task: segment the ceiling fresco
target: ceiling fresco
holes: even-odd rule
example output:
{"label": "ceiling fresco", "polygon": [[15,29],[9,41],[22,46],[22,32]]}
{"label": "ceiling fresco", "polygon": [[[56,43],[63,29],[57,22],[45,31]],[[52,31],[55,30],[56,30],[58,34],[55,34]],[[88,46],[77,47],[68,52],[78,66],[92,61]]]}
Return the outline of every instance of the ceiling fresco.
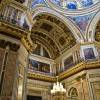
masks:
{"label": "ceiling fresco", "polygon": [[92,19],[94,17],[95,13],[91,13],[93,14],[84,15],[72,17],[68,17],[72,20],[73,20],[80,30],[84,32],[85,30],[86,32],[86,29],[89,23]]}
{"label": "ceiling fresco", "polygon": [[64,9],[72,9],[72,10],[85,8],[90,6],[100,1],[98,0],[49,0],[49,1],[58,6]]}
{"label": "ceiling fresco", "polygon": [[32,0],[31,7],[32,8],[33,8],[40,5],[46,5],[45,0]]}
{"label": "ceiling fresco", "polygon": [[46,1],[48,4],[48,2],[56,6],[61,8],[62,9],[66,9],[73,10],[86,8],[91,6],[99,2],[99,0],[32,0],[32,4],[31,7],[33,8],[38,5],[41,4],[39,5],[43,4],[41,5],[46,5]]}

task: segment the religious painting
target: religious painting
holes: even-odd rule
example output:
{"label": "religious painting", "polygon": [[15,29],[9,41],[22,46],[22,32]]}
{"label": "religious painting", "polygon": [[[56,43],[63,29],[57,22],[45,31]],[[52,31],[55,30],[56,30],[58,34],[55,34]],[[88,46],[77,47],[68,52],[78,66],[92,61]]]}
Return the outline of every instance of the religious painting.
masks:
{"label": "religious painting", "polygon": [[34,71],[39,71],[47,73],[50,73],[50,64],[48,64],[41,62],[35,60],[29,59],[29,69],[36,70]]}
{"label": "religious painting", "polygon": [[82,6],[86,7],[92,5],[93,3],[93,1],[91,0],[80,0],[82,5]]}
{"label": "religious painting", "polygon": [[67,4],[67,8],[70,9],[77,9],[77,3],[75,2],[70,2]]}
{"label": "religious painting", "polygon": [[72,65],[73,67],[73,56],[71,56],[67,58],[64,60],[64,70],[69,69]]}
{"label": "religious painting", "polygon": [[77,25],[81,30],[85,31],[86,27],[88,23],[89,18],[85,16],[81,16],[79,17],[73,18],[73,21],[74,19]]}
{"label": "religious painting", "polygon": [[96,58],[94,53],[93,48],[87,48],[85,49],[84,50],[84,55],[86,60],[91,59],[95,59]]}
{"label": "religious painting", "polygon": [[83,16],[70,17],[76,24],[82,31],[85,31],[89,22],[93,17],[95,14],[94,12],[93,14],[91,14]]}
{"label": "religious painting", "polygon": [[31,5],[31,9],[32,8],[36,7],[36,5],[41,4],[45,4],[44,0],[33,0]]}
{"label": "religious painting", "polygon": [[55,4],[60,6],[61,5],[61,1],[59,0],[49,0]]}

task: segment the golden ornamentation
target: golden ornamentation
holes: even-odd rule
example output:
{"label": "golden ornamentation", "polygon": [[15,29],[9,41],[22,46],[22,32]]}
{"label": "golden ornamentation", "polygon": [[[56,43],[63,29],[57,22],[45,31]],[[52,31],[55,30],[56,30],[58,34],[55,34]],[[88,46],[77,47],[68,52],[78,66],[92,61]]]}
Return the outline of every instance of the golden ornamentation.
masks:
{"label": "golden ornamentation", "polygon": [[32,44],[27,37],[23,37],[22,36],[21,41],[27,50],[27,51],[32,52],[33,50],[34,49]]}
{"label": "golden ornamentation", "polygon": [[5,22],[1,22],[0,27],[1,34],[3,32],[7,33],[6,36],[8,33],[8,37],[10,35],[15,36],[15,37],[20,39],[22,37],[27,35],[28,33],[29,32],[25,31],[19,27],[15,26],[12,24],[7,23]]}
{"label": "golden ornamentation", "polygon": [[83,70],[90,69],[100,68],[100,60],[95,60],[97,61],[91,61],[87,62],[89,61],[86,62],[84,61],[80,63],[65,71],[60,74],[59,75],[60,80],[62,80],[68,77],[70,77],[70,76],[75,74]]}
{"label": "golden ornamentation", "polygon": [[47,75],[45,75],[41,74],[28,71],[28,77],[29,79],[33,79],[45,81],[50,82],[55,82],[56,81],[56,77],[51,76]]}

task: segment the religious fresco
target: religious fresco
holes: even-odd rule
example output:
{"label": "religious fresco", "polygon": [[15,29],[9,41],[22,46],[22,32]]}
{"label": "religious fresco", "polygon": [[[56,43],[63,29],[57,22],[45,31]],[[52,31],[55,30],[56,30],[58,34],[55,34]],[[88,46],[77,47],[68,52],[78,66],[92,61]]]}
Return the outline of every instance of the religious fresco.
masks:
{"label": "religious fresco", "polygon": [[64,60],[64,70],[66,70],[73,66],[74,62],[73,64],[73,56],[71,56],[67,58]]}
{"label": "religious fresco", "polygon": [[93,0],[80,0],[81,3],[83,7],[85,7],[89,6],[93,4]]}
{"label": "religious fresco", "polygon": [[77,3],[75,2],[70,2],[67,4],[67,8],[70,9],[77,9]]}
{"label": "religious fresco", "polygon": [[37,6],[38,5],[45,5],[45,0],[32,0],[31,8],[33,8]]}
{"label": "religious fresco", "polygon": [[61,6],[61,0],[50,0],[50,2],[52,2],[57,5]]}
{"label": "religious fresco", "polygon": [[78,9],[76,8],[81,9],[82,9],[82,8],[90,6],[98,2],[99,2],[99,0],[95,0],[97,1],[95,2],[92,0],[48,0],[51,2],[56,5],[62,7],[60,8],[71,9]]}
{"label": "religious fresco", "polygon": [[74,21],[77,26],[78,26],[81,31],[85,31],[87,26],[89,22],[93,17],[95,14],[94,12],[93,14],[91,14],[83,16],[70,17],[69,18]]}
{"label": "religious fresco", "polygon": [[65,9],[69,9],[73,10],[78,9],[82,9],[90,6],[99,2],[99,0],[94,1],[92,0],[32,0],[31,7],[32,8],[36,7],[38,5],[47,5],[45,6],[49,5],[45,3],[47,2],[48,4],[48,2],[60,7],[60,8]]}
{"label": "religious fresco", "polygon": [[84,55],[86,60],[93,59],[95,59],[96,58],[94,53],[93,48],[87,48],[85,49],[84,50]]}
{"label": "religious fresco", "polygon": [[29,59],[29,69],[31,69],[37,71],[43,72],[46,73],[50,73],[50,64],[48,64],[41,62],[35,60]]}
{"label": "religious fresco", "polygon": [[51,2],[63,8],[74,9],[78,8],[77,7],[77,2],[76,1],[72,1],[68,2],[67,0],[50,0]]}

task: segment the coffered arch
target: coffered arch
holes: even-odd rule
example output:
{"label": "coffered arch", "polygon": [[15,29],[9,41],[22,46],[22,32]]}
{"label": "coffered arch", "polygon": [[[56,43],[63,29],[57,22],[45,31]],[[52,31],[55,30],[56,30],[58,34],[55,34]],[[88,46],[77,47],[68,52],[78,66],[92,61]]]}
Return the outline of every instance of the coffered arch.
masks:
{"label": "coffered arch", "polygon": [[[57,46],[56,46],[56,44],[53,42],[53,40],[45,35],[42,32],[34,31],[32,32],[32,34],[31,34],[31,38],[34,44],[35,43],[35,44],[42,44],[48,51],[50,53],[51,59],[54,59],[60,55],[60,52]],[[47,40],[45,39],[46,36]],[[50,44],[50,43],[52,43]],[[53,44],[51,45],[51,44]]]}
{"label": "coffered arch", "polygon": [[71,100],[80,100],[77,98],[79,98],[78,96],[78,92],[76,88],[73,87],[69,89],[71,90],[68,91],[68,95]]}
{"label": "coffered arch", "polygon": [[36,42],[37,41],[41,43],[47,47],[53,56],[52,57],[53,59],[59,56],[65,51],[69,49],[75,45],[76,45],[77,40],[76,40],[71,31],[67,26],[56,17],[51,14],[51,15],[49,14],[44,13],[40,14],[38,16],[34,17],[34,21],[35,19],[36,21],[32,28],[31,32],[31,36],[30,36],[33,42]]}
{"label": "coffered arch", "polygon": [[37,7],[30,13],[34,13],[32,14],[33,18],[33,21],[35,17],[41,14],[46,14],[54,16],[66,25],[66,27],[68,27],[69,28],[76,39],[77,43],[78,42],[84,41],[84,39],[81,32],[77,27],[76,24],[71,21],[68,17],[63,15],[60,13],[56,12],[56,11],[46,7]]}

